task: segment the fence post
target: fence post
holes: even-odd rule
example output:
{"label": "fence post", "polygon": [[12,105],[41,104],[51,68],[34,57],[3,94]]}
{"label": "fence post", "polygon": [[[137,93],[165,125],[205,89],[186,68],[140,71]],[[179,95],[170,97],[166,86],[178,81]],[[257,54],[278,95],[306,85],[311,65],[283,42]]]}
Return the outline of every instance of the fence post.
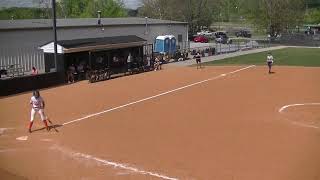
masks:
{"label": "fence post", "polygon": [[44,70],[44,66],[43,63],[44,65],[42,58],[41,57],[41,53],[38,53],[37,56],[37,58],[40,63],[40,69],[43,70]]}
{"label": "fence post", "polygon": [[238,50],[237,51],[241,50],[240,49],[240,41],[238,41],[238,48],[237,46]]}
{"label": "fence post", "polygon": [[27,71],[28,63],[26,53],[24,48],[22,53],[23,55],[23,59],[24,63],[25,71]]}
{"label": "fence post", "polygon": [[[2,55],[1,57],[0,55],[0,66],[4,66],[2,65],[4,60]],[[0,54],[4,55],[4,52],[3,54],[2,49],[0,49]]]}

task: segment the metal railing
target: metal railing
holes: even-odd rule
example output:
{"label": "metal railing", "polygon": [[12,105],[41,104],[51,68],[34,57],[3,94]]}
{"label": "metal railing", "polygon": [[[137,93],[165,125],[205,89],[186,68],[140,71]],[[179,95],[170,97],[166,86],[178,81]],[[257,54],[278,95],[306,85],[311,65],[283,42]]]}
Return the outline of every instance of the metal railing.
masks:
{"label": "metal railing", "polygon": [[39,71],[44,71],[45,67],[44,60],[44,55],[42,51],[37,49],[38,48],[0,48],[0,66],[4,67],[8,67],[12,65],[18,64],[23,72],[27,72],[31,71],[32,67],[36,67]]}

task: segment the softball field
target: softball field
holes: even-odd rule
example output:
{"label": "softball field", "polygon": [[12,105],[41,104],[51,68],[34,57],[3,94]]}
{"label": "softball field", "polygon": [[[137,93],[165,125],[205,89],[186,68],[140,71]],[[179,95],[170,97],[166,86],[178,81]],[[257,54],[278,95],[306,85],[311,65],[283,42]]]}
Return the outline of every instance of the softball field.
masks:
{"label": "softball field", "polygon": [[133,180],[156,179],[173,180],[177,179],[186,180],[320,180],[320,68],[288,67],[274,67],[275,74],[268,74],[266,66],[212,66],[198,70],[194,67],[172,67],[159,71],[123,77],[91,84],[86,81],[39,91],[46,102],[46,112],[53,124],[49,133],[43,128],[43,124],[37,115],[31,135],[27,131],[30,114],[29,100],[31,96],[30,92],[0,99],[0,179],[20,180],[25,179],[67,180],[71,179],[92,180],[108,179]]}

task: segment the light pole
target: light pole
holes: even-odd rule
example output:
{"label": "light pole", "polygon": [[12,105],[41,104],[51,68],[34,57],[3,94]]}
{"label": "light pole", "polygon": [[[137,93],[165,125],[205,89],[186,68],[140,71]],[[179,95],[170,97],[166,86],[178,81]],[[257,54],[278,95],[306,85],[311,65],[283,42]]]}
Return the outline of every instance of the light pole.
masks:
{"label": "light pole", "polygon": [[97,11],[98,15],[98,25],[101,25],[101,11],[99,11],[101,10]]}
{"label": "light pole", "polygon": [[145,17],[145,35],[149,34],[148,33],[148,17]]}
{"label": "light pole", "polygon": [[222,17],[221,19],[222,14],[220,12],[219,14],[219,32],[221,29],[221,25]]}
{"label": "light pole", "polygon": [[57,62],[57,39],[56,24],[56,0],[52,0],[52,6],[53,22],[53,26],[54,42],[54,60],[56,72],[58,71]]}
{"label": "light pole", "polygon": [[228,0],[228,20],[226,21],[230,22],[230,0]]}
{"label": "light pole", "polygon": [[236,12],[236,17],[237,15],[236,19],[239,20],[238,17],[238,6],[235,6]]}

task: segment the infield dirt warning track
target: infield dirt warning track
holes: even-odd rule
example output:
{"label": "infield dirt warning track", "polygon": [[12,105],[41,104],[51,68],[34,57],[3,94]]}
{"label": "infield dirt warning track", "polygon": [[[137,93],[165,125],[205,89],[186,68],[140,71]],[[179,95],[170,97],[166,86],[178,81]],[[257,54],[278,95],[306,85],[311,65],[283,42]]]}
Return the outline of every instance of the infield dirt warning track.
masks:
{"label": "infield dirt warning track", "polygon": [[88,180],[113,179],[138,180],[142,179],[227,180],[320,180],[320,104],[320,68],[275,67],[275,74],[268,74],[266,67],[254,66],[232,66],[228,67],[206,67],[198,71],[195,67],[174,68],[119,78],[108,81],[90,84],[85,81],[69,85],[42,90],[41,94],[46,102],[46,113],[56,127],[49,132],[45,132],[38,116],[33,128],[34,132],[30,134],[26,132],[30,114],[29,100],[32,93],[27,93],[0,99],[0,175],[1,179],[53,179],[84,179]]}

